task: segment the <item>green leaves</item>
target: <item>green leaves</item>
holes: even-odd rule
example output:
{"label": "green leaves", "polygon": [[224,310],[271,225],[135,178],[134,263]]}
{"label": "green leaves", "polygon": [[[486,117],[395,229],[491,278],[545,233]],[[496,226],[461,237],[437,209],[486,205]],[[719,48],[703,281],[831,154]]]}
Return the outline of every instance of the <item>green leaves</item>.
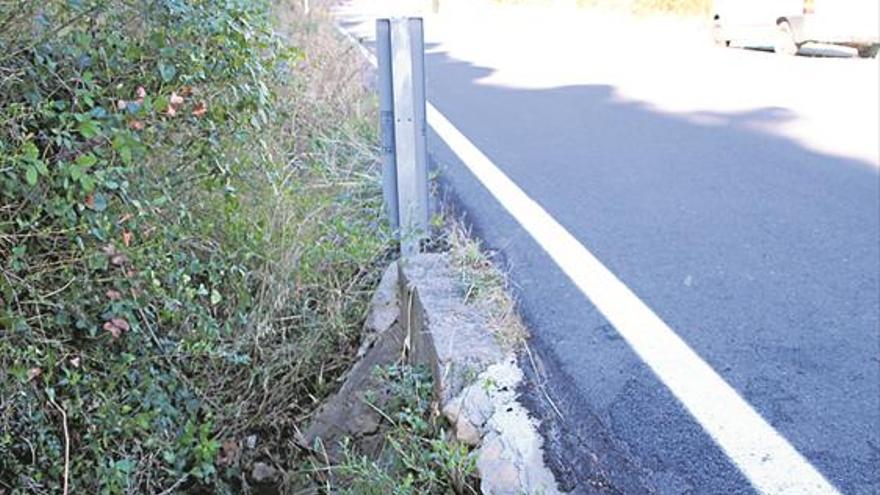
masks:
{"label": "green leaves", "polygon": [[112,140],[112,147],[116,152],[118,154],[123,165],[130,166],[133,162],[133,158],[136,151],[141,149],[141,144],[127,131],[117,131]]}
{"label": "green leaves", "polygon": [[24,160],[31,162],[37,161],[39,158],[39,151],[34,143],[28,140],[22,147],[23,156]]}
{"label": "green leaves", "polygon": [[359,455],[344,445],[340,462],[336,466],[337,472],[350,479],[350,485],[333,491],[348,494],[380,494],[390,493],[403,495],[453,493],[478,493],[476,474],[476,460],[468,445],[450,439],[431,417],[431,405],[432,389],[430,372],[424,368],[392,365],[388,367],[375,369],[374,374],[388,389],[388,397],[380,403],[371,405],[382,412],[383,417],[391,418],[393,422],[382,430],[382,434],[389,448],[381,461]]}
{"label": "green leaves", "polygon": [[27,184],[31,186],[36,186],[38,179],[38,173],[37,168],[33,165],[28,165],[26,170],[26,174],[25,176]]}
{"label": "green leaves", "polygon": [[[71,453],[71,494],[94,487],[97,494],[160,493],[185,476],[188,489],[230,494],[229,482],[240,467],[218,465],[220,431],[245,430],[227,408],[232,396],[243,413],[254,413],[262,392],[242,398],[224,380],[250,379],[251,372],[277,386],[291,371],[271,369],[278,361],[255,352],[244,338],[263,319],[291,336],[287,357],[335,355],[340,364],[360,319],[369,278],[358,266],[368,266],[378,250],[345,251],[358,244],[344,241],[334,248],[324,224],[326,191],[308,192],[321,197],[297,205],[303,212],[317,211],[306,242],[285,228],[283,235],[272,231],[273,208],[300,193],[277,185],[291,171],[261,139],[280,121],[274,89],[289,72],[278,64],[285,57],[268,19],[267,0],[222,0],[142,2],[115,0],[47,0],[11,4],[29,10],[0,32],[0,47],[30,45],[35,33],[48,37],[22,56],[0,59],[14,77],[0,78],[0,218],[0,231],[10,253],[0,264],[12,284],[0,281],[0,369],[11,369],[12,380],[0,380],[0,396],[7,397],[2,421],[12,434],[0,433],[0,470],[12,480],[31,479],[46,493],[59,493],[64,445],[58,411],[46,405],[48,392],[66,409],[75,446]],[[266,276],[296,241],[310,248],[301,295],[291,276]],[[313,363],[304,361],[291,385],[318,383]],[[283,284],[283,307],[261,314],[264,299],[282,291]],[[289,399],[312,403],[301,390],[278,386]],[[366,217],[370,210],[358,205],[351,209]],[[260,344],[276,345],[271,331]],[[246,122],[258,124],[266,134],[257,134]],[[0,1],[0,20],[11,11]],[[314,288],[339,283],[325,293]],[[331,388],[327,380],[312,393]]]}
{"label": "green leaves", "polygon": [[25,169],[24,177],[27,184],[32,187],[38,183],[39,175],[48,175],[48,169],[45,163],[39,157],[39,150],[33,142],[29,141],[22,146],[21,153],[21,161]]}
{"label": "green leaves", "polygon": [[162,81],[168,83],[172,81],[177,73],[175,66],[173,64],[166,61],[160,61],[158,64],[158,71],[162,79]]}
{"label": "green leaves", "polygon": [[98,160],[93,153],[86,153],[77,157],[75,162],[78,167],[82,169],[86,169],[96,164]]}
{"label": "green leaves", "polygon": [[[97,212],[102,212],[107,209],[108,205],[107,197],[103,194],[97,193],[92,196],[89,204],[89,208]],[[83,186],[88,192],[88,188],[86,187],[91,185],[87,183]]]}
{"label": "green leaves", "polygon": [[101,129],[99,125],[96,121],[89,119],[84,120],[80,121],[77,127],[78,132],[86,139],[91,139],[97,136],[101,133]]}

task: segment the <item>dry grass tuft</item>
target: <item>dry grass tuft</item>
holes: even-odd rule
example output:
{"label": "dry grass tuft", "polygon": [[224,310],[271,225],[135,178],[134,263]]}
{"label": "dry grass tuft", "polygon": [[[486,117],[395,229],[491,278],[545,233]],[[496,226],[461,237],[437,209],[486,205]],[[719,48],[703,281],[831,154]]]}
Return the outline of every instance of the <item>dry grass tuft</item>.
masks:
{"label": "dry grass tuft", "polygon": [[[299,0],[276,3],[277,28],[302,55],[293,68],[294,78],[277,90],[286,119],[265,136],[273,161],[285,164],[271,176],[269,190],[256,191],[251,198],[255,221],[267,226],[265,232],[272,250],[264,254],[263,269],[255,276],[260,283],[250,323],[225,343],[229,356],[248,356],[248,366],[216,360],[205,363],[197,380],[205,386],[204,393],[218,405],[219,440],[238,447],[241,456],[235,461],[245,472],[254,461],[266,462],[283,473],[280,487],[283,493],[311,490],[307,465],[294,441],[322,400],[339,386],[338,378],[350,367],[359,342],[361,326],[372,291],[388,259],[388,237],[381,219],[381,193],[376,173],[375,103],[362,78],[362,60],[336,33],[323,3],[313,4],[309,16],[302,14]],[[240,449],[248,437],[259,438],[257,450]]]}
{"label": "dry grass tuft", "polygon": [[465,302],[480,307],[490,317],[489,326],[504,351],[516,350],[523,345],[528,335],[528,331],[517,311],[516,303],[510,292],[510,286],[506,274],[498,267],[493,259],[493,253],[484,250],[479,240],[473,237],[461,221],[449,221],[445,238],[453,265],[456,269],[465,288]]}

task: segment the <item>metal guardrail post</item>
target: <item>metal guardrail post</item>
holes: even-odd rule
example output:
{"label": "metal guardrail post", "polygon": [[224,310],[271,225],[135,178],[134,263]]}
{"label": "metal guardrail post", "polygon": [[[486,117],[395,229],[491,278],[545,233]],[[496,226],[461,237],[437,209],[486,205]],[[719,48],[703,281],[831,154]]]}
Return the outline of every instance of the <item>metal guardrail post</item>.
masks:
{"label": "metal guardrail post", "polygon": [[[418,253],[421,241],[428,233],[428,208],[425,79],[423,26],[421,18],[401,18],[389,21],[384,19],[377,21],[377,40],[380,86],[380,116],[383,134],[383,185],[389,210],[393,207],[392,198],[396,199],[397,222],[401,245],[401,255],[405,257]],[[389,95],[385,93],[388,87],[387,77],[390,70],[391,90],[390,101],[393,112],[393,137],[386,124]],[[387,179],[392,174],[385,174],[392,159],[396,166],[396,189],[393,196],[391,185]],[[393,151],[386,152],[385,146],[393,142]],[[390,50],[385,50],[387,39]],[[390,35],[385,34],[386,27]],[[394,225],[393,212],[391,216]]]}
{"label": "metal guardrail post", "polygon": [[415,170],[418,201],[418,225],[420,238],[425,238],[429,235],[428,178],[427,127],[426,114],[425,50],[424,45],[423,20],[419,18],[410,18],[408,22],[412,47],[414,121],[416,129],[416,138],[415,142],[416,150],[416,165]]}
{"label": "metal guardrail post", "polygon": [[389,217],[389,222],[394,232],[398,231],[400,225],[397,189],[397,167],[395,151],[394,112],[394,106],[391,52],[390,21],[386,19],[376,19],[376,52],[378,64],[378,82],[382,177],[384,204]]}

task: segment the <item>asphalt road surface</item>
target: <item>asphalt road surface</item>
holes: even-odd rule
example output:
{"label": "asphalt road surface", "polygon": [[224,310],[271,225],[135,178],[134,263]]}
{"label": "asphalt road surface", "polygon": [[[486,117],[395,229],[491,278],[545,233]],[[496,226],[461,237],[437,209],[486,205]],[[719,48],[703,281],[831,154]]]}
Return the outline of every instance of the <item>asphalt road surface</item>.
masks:
{"label": "asphalt road surface", "polygon": [[[642,21],[570,11],[470,7],[426,18],[428,99],[482,153],[648,307],[800,456],[805,470],[814,469],[842,494],[880,494],[880,167],[877,60],[825,57],[784,57],[756,50],[710,48],[695,24],[671,19]],[[686,398],[633,344],[536,239],[463,163],[460,154],[434,131],[428,136],[432,157],[460,210],[507,267],[532,334],[530,344],[540,363],[532,380],[545,385],[553,407],[539,388],[524,390],[548,440],[548,458],[563,488],[578,493],[783,493],[756,482],[729,445],[717,439],[695,402],[719,400],[714,394]],[[369,41],[379,3],[357,0],[340,10],[342,26]],[[778,472],[783,484],[801,473]],[[745,431],[762,442],[764,433]]]}

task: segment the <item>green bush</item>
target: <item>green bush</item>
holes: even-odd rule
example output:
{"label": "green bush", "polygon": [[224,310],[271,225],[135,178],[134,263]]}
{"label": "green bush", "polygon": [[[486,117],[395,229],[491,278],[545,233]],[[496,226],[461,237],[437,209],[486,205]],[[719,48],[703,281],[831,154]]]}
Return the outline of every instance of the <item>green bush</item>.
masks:
{"label": "green bush", "polygon": [[[0,364],[0,493],[50,493],[91,491],[104,494],[172,491],[221,493],[246,489],[245,464],[228,460],[245,435],[258,432],[262,440],[287,436],[345,366],[338,364],[353,350],[367,292],[386,246],[378,233],[380,203],[373,179],[361,170],[355,181],[342,182],[373,158],[353,144],[334,144],[333,160],[345,162],[340,170],[327,157],[328,137],[313,130],[297,134],[289,98],[277,91],[295,75],[304,55],[274,33],[269,0],[45,0],[0,3]],[[309,144],[306,159],[285,148],[285,133]],[[355,125],[343,131],[370,140],[370,127]]]}

